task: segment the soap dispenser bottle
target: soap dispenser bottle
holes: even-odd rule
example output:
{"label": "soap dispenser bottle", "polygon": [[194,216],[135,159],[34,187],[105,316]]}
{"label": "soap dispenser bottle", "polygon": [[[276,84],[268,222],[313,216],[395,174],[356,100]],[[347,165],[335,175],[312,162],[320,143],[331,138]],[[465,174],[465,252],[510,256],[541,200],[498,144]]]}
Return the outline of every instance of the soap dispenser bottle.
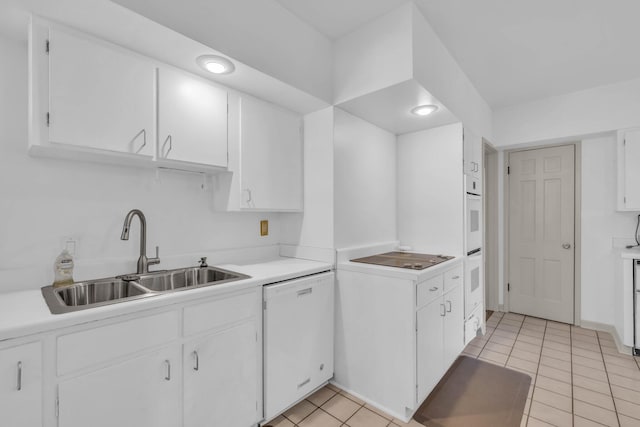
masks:
{"label": "soap dispenser bottle", "polygon": [[54,277],[53,287],[60,287],[67,286],[73,284],[73,272],[74,264],[72,255],[68,251],[67,249],[64,249],[58,256],[55,261],[54,266],[54,271],[55,279]]}

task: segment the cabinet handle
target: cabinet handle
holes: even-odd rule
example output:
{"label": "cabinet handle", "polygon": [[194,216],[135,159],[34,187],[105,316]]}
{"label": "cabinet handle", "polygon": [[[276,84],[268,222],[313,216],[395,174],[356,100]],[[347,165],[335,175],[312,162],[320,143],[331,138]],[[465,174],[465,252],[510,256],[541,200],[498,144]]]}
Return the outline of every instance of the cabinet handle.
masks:
{"label": "cabinet handle", "polygon": [[460,276],[458,275],[455,276],[454,277],[453,275],[452,280],[456,280],[460,278]]}
{"label": "cabinet handle", "polygon": [[199,357],[197,351],[193,351],[192,355],[194,356],[194,365],[193,369],[194,371],[198,371],[199,369]]}
{"label": "cabinet handle", "polygon": [[164,379],[167,381],[170,381],[171,379],[171,367],[170,360],[166,359],[168,360],[165,360],[166,370],[166,374]]}
{"label": "cabinet handle", "polygon": [[441,314],[440,314],[443,318],[446,314],[445,306],[444,304],[440,304],[441,310]]}
{"label": "cabinet handle", "polygon": [[297,292],[297,296],[299,297],[307,294],[311,294],[312,292],[312,288],[307,288],[302,290],[301,290]]}
{"label": "cabinet handle", "polygon": [[451,301],[447,300],[446,302],[448,305],[448,310],[447,308],[446,312],[451,312],[452,310],[452,305]]}
{"label": "cabinet handle", "polygon": [[297,387],[300,388],[309,383],[310,382],[310,378],[307,378],[307,379],[298,385]]}
{"label": "cabinet handle", "polygon": [[434,291],[437,291],[438,289],[438,287],[433,287],[428,290],[432,292]]}
{"label": "cabinet handle", "polygon": [[247,188],[243,190],[247,192],[247,198],[246,203],[248,207],[255,207],[255,206],[252,199],[252,192],[250,188]]}
{"label": "cabinet handle", "polygon": [[21,391],[22,389],[22,363],[20,360],[17,364],[17,391]]}
{"label": "cabinet handle", "polygon": [[162,151],[164,152],[166,144],[169,143],[169,147],[163,157],[166,158],[167,158],[169,154],[172,149],[172,136],[169,134],[165,140],[162,146]]}
{"label": "cabinet handle", "polygon": [[135,154],[138,154],[146,145],[147,144],[146,139],[146,129],[143,129],[137,133],[130,142],[130,144],[133,144],[138,138],[141,134],[143,137],[143,143],[135,152]]}

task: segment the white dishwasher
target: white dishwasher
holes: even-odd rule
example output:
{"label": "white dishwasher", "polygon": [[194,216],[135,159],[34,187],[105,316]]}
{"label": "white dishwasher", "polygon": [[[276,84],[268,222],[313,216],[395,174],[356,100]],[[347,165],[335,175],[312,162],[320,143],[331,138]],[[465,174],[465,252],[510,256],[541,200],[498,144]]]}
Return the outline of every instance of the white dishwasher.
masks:
{"label": "white dishwasher", "polygon": [[278,415],[326,382],[333,376],[334,354],[333,340],[334,330],[334,272],[327,272],[265,286],[263,295],[264,301],[263,325],[264,329],[264,402],[265,420],[269,420]]}

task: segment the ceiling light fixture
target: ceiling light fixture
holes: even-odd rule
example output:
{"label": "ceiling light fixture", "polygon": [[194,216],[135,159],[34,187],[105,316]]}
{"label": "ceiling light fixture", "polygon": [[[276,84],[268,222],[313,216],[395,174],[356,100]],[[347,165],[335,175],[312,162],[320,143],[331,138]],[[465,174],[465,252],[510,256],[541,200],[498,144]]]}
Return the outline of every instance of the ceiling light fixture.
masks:
{"label": "ceiling light fixture", "polygon": [[421,105],[416,107],[411,110],[411,113],[418,116],[426,116],[438,110],[438,106],[429,104],[430,105]]}
{"label": "ceiling light fixture", "polygon": [[211,73],[216,74],[228,74],[234,71],[235,67],[233,63],[226,58],[220,56],[214,55],[203,55],[198,57],[196,61],[200,67]]}

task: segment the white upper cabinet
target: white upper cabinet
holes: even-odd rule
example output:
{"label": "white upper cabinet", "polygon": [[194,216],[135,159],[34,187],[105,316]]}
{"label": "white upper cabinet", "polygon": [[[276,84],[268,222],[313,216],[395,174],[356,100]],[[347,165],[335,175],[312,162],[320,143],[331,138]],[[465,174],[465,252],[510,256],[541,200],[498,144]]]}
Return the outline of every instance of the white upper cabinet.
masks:
{"label": "white upper cabinet", "polygon": [[243,193],[242,208],[270,210],[302,210],[302,118],[296,114],[252,97],[243,96],[241,100],[241,131],[240,136],[241,154],[241,185]]}
{"label": "white upper cabinet", "polygon": [[165,167],[202,172],[214,172],[227,168],[227,91],[207,80],[113,44],[63,26],[34,18],[30,33],[30,154],[150,167]]}
{"label": "white upper cabinet", "polygon": [[618,201],[617,206],[619,211],[640,211],[640,129],[630,129],[618,132]]}
{"label": "white upper cabinet", "polygon": [[481,194],[482,188],[482,171],[483,149],[482,138],[471,131],[467,128],[464,128],[463,137],[464,155],[464,172],[466,176],[466,191],[477,194]]}
{"label": "white upper cabinet", "polygon": [[[153,155],[155,120],[154,115],[155,69],[152,63],[119,47],[82,35],[56,28],[50,28],[48,41],[49,71],[49,142],[65,144],[131,154]],[[43,47],[40,55],[47,55],[47,48]]]}
{"label": "white upper cabinet", "polygon": [[271,211],[296,212],[303,211],[303,118],[298,114],[269,103],[247,95],[234,94],[229,97],[229,173],[220,177],[215,200],[216,209],[231,211]]}
{"label": "white upper cabinet", "polygon": [[227,91],[193,75],[168,67],[159,67],[158,75],[158,159],[195,163],[226,168],[227,164]]}

